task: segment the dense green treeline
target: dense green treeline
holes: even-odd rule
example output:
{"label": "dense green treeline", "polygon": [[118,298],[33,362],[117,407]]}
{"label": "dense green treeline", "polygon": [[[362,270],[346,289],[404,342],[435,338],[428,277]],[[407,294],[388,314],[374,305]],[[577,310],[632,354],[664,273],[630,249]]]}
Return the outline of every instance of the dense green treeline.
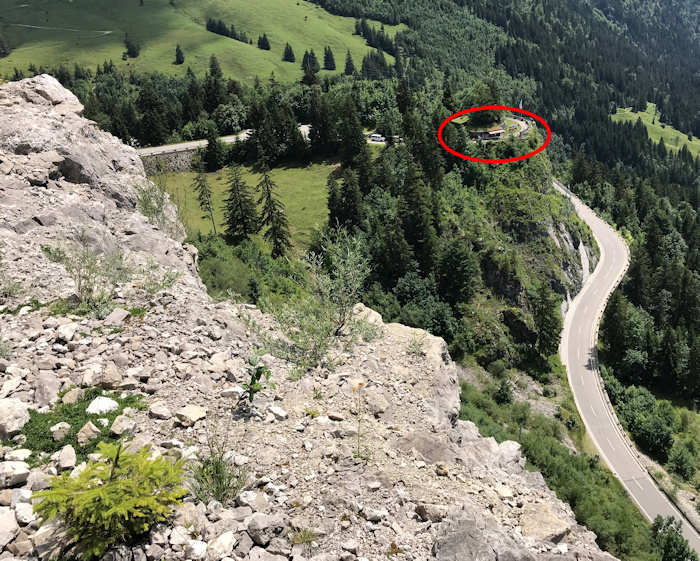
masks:
{"label": "dense green treeline", "polygon": [[[694,94],[700,85],[696,70],[698,44],[692,15],[698,11],[685,3],[682,9],[648,1],[642,2],[648,9],[640,10],[625,3],[601,2],[597,7],[581,1],[546,0],[537,2],[462,0],[454,4],[434,0],[421,3],[405,0],[388,3],[373,1],[359,3],[348,0],[317,0],[319,4],[332,13],[357,17],[370,17],[388,23],[404,22],[410,29],[395,35],[395,45],[407,61],[405,75],[411,83],[421,83],[434,77],[433,65],[444,71],[446,81],[459,89],[489,75],[498,81],[506,102],[516,106],[522,98],[524,108],[532,110],[546,118],[565,143],[611,166],[628,166],[644,177],[659,176],[663,183],[680,185],[687,190],[693,187],[697,164],[684,158],[656,153],[643,127],[621,126],[610,121],[609,116],[618,106],[644,110],[647,100],[656,103],[663,121],[684,132],[700,136],[700,101]],[[659,12],[664,25],[657,27],[648,12]],[[460,100],[459,109],[467,107],[469,100]],[[668,22],[678,22],[678,28],[670,26]]]}

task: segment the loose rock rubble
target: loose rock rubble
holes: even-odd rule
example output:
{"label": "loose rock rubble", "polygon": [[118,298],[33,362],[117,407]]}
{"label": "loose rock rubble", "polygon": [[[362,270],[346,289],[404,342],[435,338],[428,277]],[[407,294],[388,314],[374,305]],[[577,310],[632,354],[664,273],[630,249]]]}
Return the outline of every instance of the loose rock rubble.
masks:
{"label": "loose rock rubble", "polygon": [[[245,362],[259,342],[241,319],[247,313],[262,329],[274,331],[275,321],[251,306],[211,302],[196,274],[196,252],[151,227],[135,208],[131,185],[145,178],[136,153],[78,116],[80,104],[51,78],[42,76],[0,88],[0,239],[8,274],[42,303],[69,295],[74,287],[64,268],[44,258],[40,246],[70,235],[71,224],[80,223],[90,230],[94,250],[121,247],[137,262],[152,259],[183,274],[173,287],[148,298],[134,282],[119,288],[118,308],[103,320],[50,316],[47,308],[21,308],[17,314],[0,313],[1,333],[13,356],[0,364],[0,437],[14,444],[0,449],[0,559],[29,558],[45,561],[62,553],[68,544],[62,528],[56,521],[40,526],[31,509],[31,492],[46,488],[46,476],[79,468],[73,443],[68,443],[40,467],[30,468],[22,429],[29,420],[28,410],[47,411],[59,401],[75,404],[86,387],[98,387],[145,398],[147,409],[124,411],[108,428],[115,434],[134,435],[130,448],[150,446],[152,453],[175,458],[204,458],[215,433],[227,443],[229,462],[250,469],[250,486],[230,504],[200,503],[190,494],[167,523],[157,524],[141,542],[113,547],[103,558],[113,561],[153,561],[179,559],[267,561],[378,560],[390,557],[401,560],[613,560],[598,548],[593,534],[576,523],[572,511],[547,488],[540,474],[525,471],[518,444],[480,437],[474,424],[460,421],[458,375],[442,340],[399,324],[384,325],[379,315],[359,304],[354,312],[377,325],[382,336],[370,343],[359,343],[349,352],[335,351],[340,364],[331,371],[320,368],[295,381],[288,379],[293,365],[265,354],[262,360],[271,370],[276,389],[264,389],[249,403],[241,386],[246,380]],[[113,399],[101,396],[89,404],[94,418],[79,430],[77,443],[100,437],[100,417],[115,408]],[[294,530],[313,530],[312,543],[292,544]],[[60,441],[71,427],[62,421],[49,429],[54,440]],[[423,341],[423,354],[408,353],[407,346],[419,336]],[[130,316],[124,308],[149,306],[146,315]]]}

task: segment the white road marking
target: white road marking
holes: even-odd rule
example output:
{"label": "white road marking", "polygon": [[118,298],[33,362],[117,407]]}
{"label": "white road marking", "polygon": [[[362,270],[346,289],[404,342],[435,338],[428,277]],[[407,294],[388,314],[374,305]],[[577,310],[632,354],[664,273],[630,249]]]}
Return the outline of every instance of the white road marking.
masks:
{"label": "white road marking", "polygon": [[615,451],[615,449],[610,440],[608,439],[610,438],[606,438],[606,439],[608,442],[613,451]]}
{"label": "white road marking", "polygon": [[635,481],[641,490],[645,490],[643,488],[637,479],[635,479]]}
{"label": "white road marking", "polygon": [[578,334],[580,335],[581,333],[581,326],[579,326]]}
{"label": "white road marking", "polygon": [[595,417],[596,416],[597,418],[597,415],[594,410],[592,404],[590,406],[591,410]]}
{"label": "white road marking", "polygon": [[599,289],[597,287],[593,294],[595,296],[597,293]]}
{"label": "white road marking", "polygon": [[584,315],[587,311],[588,309],[588,307],[587,305],[584,311]]}

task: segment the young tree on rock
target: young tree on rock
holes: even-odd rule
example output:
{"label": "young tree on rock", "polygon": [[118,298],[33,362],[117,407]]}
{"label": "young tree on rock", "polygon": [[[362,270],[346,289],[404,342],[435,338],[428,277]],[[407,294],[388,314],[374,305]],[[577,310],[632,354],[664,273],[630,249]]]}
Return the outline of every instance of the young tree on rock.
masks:
{"label": "young tree on rock", "polygon": [[224,208],[225,231],[237,244],[249,238],[260,230],[257,208],[249,187],[243,178],[242,167],[238,164],[234,164],[229,167],[227,177],[228,183]]}
{"label": "young tree on rock", "polygon": [[193,183],[192,186],[197,196],[197,201],[201,210],[210,215],[215,236],[217,235],[217,231],[213,213],[212,196],[212,191],[208,181],[204,165],[201,159],[201,155],[196,155],[198,160],[194,163],[193,167],[197,170],[197,174]]}
{"label": "young tree on rock", "polygon": [[275,258],[284,255],[286,251],[291,248],[290,233],[287,219],[284,210],[284,206],[276,196],[275,192],[276,186],[269,175],[270,171],[268,166],[265,160],[263,160],[262,167],[262,178],[257,187],[261,194],[257,205],[262,205],[261,225],[268,227],[263,235],[263,239],[272,245],[271,257]]}

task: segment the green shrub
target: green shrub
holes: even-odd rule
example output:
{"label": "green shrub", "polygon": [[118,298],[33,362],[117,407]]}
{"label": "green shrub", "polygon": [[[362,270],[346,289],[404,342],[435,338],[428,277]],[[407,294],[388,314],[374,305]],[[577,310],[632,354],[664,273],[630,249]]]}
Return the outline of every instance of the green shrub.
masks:
{"label": "green shrub", "polygon": [[320,242],[324,252],[323,256],[313,253],[306,256],[305,260],[308,270],[308,292],[306,296],[298,298],[278,308],[273,307],[269,302],[264,302],[265,307],[274,315],[286,340],[273,339],[263,332],[259,333],[265,345],[277,356],[295,362],[297,366],[295,373],[299,375],[323,362],[327,353],[341,335],[348,334],[344,330],[351,320],[353,308],[359,300],[360,290],[369,272],[368,260],[364,257],[361,239],[349,236],[343,229],[335,233],[336,240],[332,240],[325,234]]}
{"label": "green shrub", "polygon": [[267,354],[267,350],[254,348],[254,356],[248,357],[247,361],[248,365],[247,371],[251,380],[247,383],[243,383],[241,387],[249,393],[249,402],[253,402],[255,394],[263,389],[264,385],[272,389],[276,388],[275,384],[269,381],[271,376],[271,372],[268,366],[259,364],[259,358]]}
{"label": "green shrub", "polygon": [[180,240],[184,235],[184,229],[180,223],[178,209],[170,200],[167,190],[167,174],[159,173],[152,176],[141,184],[134,186],[139,211],[156,227],[172,238]]}
{"label": "green shrub", "polygon": [[182,460],[174,464],[162,457],[149,460],[150,450],[145,448],[134,454],[123,450],[122,445],[100,443],[98,450],[106,458],[105,462],[91,462],[74,478],[67,472],[50,479],[51,489],[34,493],[32,498],[40,500],[33,508],[44,523],[57,517],[65,524],[67,533],[76,543],[76,552],[85,560],[100,556],[115,543],[143,534],[155,523],[165,520],[187,490],[180,486],[183,477]]}
{"label": "green shrub", "polygon": [[111,303],[117,284],[129,281],[132,275],[132,271],[123,253],[119,249],[105,254],[98,254],[89,247],[85,229],[78,234],[78,245],[66,251],[61,247],[41,246],[42,251],[47,258],[64,266],[75,284],[77,300],[71,307],[71,311],[76,314],[104,317],[112,310]]}
{"label": "green shrub", "polygon": [[0,305],[7,299],[20,293],[21,289],[21,285],[18,283],[12,280],[6,272],[2,254],[0,254]]}
{"label": "green shrub", "polygon": [[162,290],[167,289],[172,287],[183,274],[177,271],[165,271],[161,274],[159,264],[149,258],[145,266],[141,270],[141,276],[140,287],[150,296]]}
{"label": "green shrub", "polygon": [[226,507],[245,489],[248,484],[250,476],[249,470],[243,466],[236,466],[228,452],[227,439],[220,438],[217,433],[213,433],[208,436],[209,456],[200,464],[192,468],[188,483],[190,490],[199,501],[206,503],[212,499],[216,500]]}

